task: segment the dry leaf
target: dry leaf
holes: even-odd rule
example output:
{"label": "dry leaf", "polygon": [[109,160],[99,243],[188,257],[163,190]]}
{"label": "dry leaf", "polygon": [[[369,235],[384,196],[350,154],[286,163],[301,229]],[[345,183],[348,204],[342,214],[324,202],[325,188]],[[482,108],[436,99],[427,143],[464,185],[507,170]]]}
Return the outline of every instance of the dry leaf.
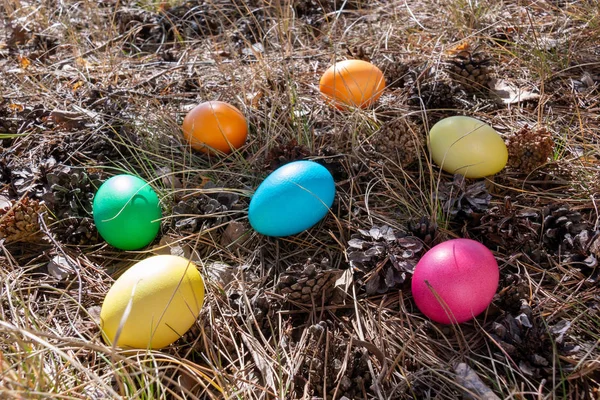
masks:
{"label": "dry leaf", "polygon": [[84,85],[82,81],[78,81],[74,83],[71,88],[73,92],[75,92]]}
{"label": "dry leaf", "polygon": [[8,105],[8,108],[12,111],[17,112],[21,112],[24,110],[24,106],[20,104],[12,103]]}
{"label": "dry leaf", "polygon": [[23,56],[19,55],[18,58],[20,64],[23,69],[27,69],[31,64],[31,60],[25,56]]}
{"label": "dry leaf", "polygon": [[200,176],[201,181],[199,185],[199,188],[203,188],[205,186],[209,183],[213,181],[212,180],[210,177],[204,176]]}
{"label": "dry leaf", "polygon": [[184,187],[180,179],[175,176],[172,171],[170,167],[160,167],[157,169],[157,173],[161,178],[162,183],[168,188],[175,189],[180,189]]}
{"label": "dry leaf", "polygon": [[470,52],[471,50],[471,44],[467,41],[463,41],[461,42],[455,46],[447,50],[448,55],[457,55],[464,52]]}
{"label": "dry leaf", "polygon": [[85,67],[87,67],[91,64],[88,61],[81,57],[78,57],[75,61],[78,66]]}
{"label": "dry leaf", "polygon": [[99,306],[92,306],[87,309],[87,311],[92,321],[98,325],[101,325],[101,307]]}
{"label": "dry leaf", "polygon": [[241,222],[232,221],[228,225],[221,238],[220,244],[225,247],[235,243],[239,239],[243,236],[246,231],[246,227]]}
{"label": "dry leaf", "polygon": [[79,113],[69,111],[59,110],[53,110],[50,114],[48,118],[58,125],[66,129],[73,130],[79,128],[85,124],[85,116]]}
{"label": "dry leaf", "polygon": [[249,47],[242,49],[242,53],[247,56],[253,56],[258,57],[260,54],[264,53],[264,46],[260,43],[255,43]]}
{"label": "dry leaf", "polygon": [[161,237],[159,244],[154,247],[153,250],[154,253],[160,255],[171,255],[183,257],[189,260],[191,256],[191,252],[188,245],[172,236],[164,235],[166,236]]}
{"label": "dry leaf", "polygon": [[11,206],[12,208],[12,203],[8,197],[4,195],[0,195],[0,210],[5,209],[9,209]]}
{"label": "dry leaf", "polygon": [[540,95],[529,90],[530,89],[518,88],[513,84],[505,80],[493,80],[490,84],[491,89],[498,95],[504,104],[513,104],[521,102],[530,101],[539,99]]}
{"label": "dry leaf", "polygon": [[246,97],[246,103],[250,105],[250,106],[254,108],[258,107],[259,101],[262,99],[263,95],[264,95],[262,91],[259,91],[255,92],[247,93],[245,97]]}
{"label": "dry leaf", "polygon": [[206,267],[205,270],[208,277],[213,281],[217,282],[223,288],[230,284],[235,278],[235,272],[234,268],[224,263],[218,262],[214,262]]}
{"label": "dry leaf", "polygon": [[10,47],[14,47],[18,45],[22,45],[28,42],[31,36],[31,32],[27,29],[20,25],[13,26],[13,28],[10,36],[8,40],[8,44]]}
{"label": "dry leaf", "polygon": [[273,372],[269,365],[273,360],[269,357],[265,355],[261,354],[261,352],[264,352],[264,347],[259,343],[257,339],[251,336],[246,334],[241,335],[242,340],[246,345],[251,354],[254,361],[258,370],[260,371],[267,386],[271,388],[275,392],[277,392],[277,386],[276,388]]}
{"label": "dry leaf", "polygon": [[49,274],[59,280],[63,280],[67,278],[74,272],[67,259],[63,256],[57,255],[49,262],[47,267]]}
{"label": "dry leaf", "polygon": [[334,287],[339,288],[337,287],[342,287],[345,293],[346,292],[347,292],[350,286],[352,285],[353,281],[353,273],[351,268],[347,268],[343,273],[335,282]]}

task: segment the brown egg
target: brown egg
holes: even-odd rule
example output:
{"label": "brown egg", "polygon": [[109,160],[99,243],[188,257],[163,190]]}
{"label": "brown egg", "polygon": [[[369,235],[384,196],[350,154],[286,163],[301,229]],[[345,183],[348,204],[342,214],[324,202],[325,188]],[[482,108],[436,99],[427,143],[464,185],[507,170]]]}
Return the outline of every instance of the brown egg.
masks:
{"label": "brown egg", "polygon": [[189,112],[184,119],[182,126],[183,134],[184,138],[188,141],[195,150],[213,154],[221,152],[227,154],[234,150],[243,146],[246,140],[248,131],[248,127],[246,119],[242,113],[235,107],[227,103],[220,101],[209,101],[198,105]]}
{"label": "brown egg", "polygon": [[339,109],[346,109],[347,106],[365,108],[371,106],[381,95],[386,85],[382,71],[374,65],[368,62],[360,60],[347,60],[336,63],[325,71],[320,80],[319,88],[321,92],[329,102]]}

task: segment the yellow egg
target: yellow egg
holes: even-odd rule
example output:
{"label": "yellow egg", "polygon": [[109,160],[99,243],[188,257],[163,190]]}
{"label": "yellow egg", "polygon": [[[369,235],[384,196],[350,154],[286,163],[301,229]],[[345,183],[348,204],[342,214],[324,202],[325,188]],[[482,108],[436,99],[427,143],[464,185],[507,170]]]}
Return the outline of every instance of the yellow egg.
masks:
{"label": "yellow egg", "polygon": [[474,118],[463,116],[453,116],[439,121],[429,130],[428,145],[434,162],[447,172],[454,174],[459,173],[468,178],[479,178],[495,174],[504,168],[508,159],[508,153],[506,145],[500,135],[489,125]]}
{"label": "yellow egg", "polygon": [[121,275],[115,282],[105,297],[101,311],[101,326],[105,340],[112,345],[116,340],[116,345],[124,348],[157,349],[169,345],[185,333],[195,322],[200,312],[204,298],[204,282],[196,266],[186,258],[170,255],[160,255],[147,258],[135,264]]}
{"label": "yellow egg", "polygon": [[320,79],[319,90],[329,102],[339,109],[343,110],[348,106],[365,108],[370,106],[377,101],[385,89],[386,83],[382,71],[374,65],[366,61],[360,60],[347,60],[338,62],[327,69]]}

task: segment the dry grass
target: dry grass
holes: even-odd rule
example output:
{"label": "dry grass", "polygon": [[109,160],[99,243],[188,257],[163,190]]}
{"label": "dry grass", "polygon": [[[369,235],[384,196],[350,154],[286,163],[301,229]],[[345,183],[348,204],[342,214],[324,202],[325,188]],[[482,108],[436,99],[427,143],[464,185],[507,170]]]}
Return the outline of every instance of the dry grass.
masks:
{"label": "dry grass", "polygon": [[[367,296],[359,285],[349,285],[335,301],[315,297],[310,305],[287,301],[277,290],[277,276],[309,259],[333,269],[348,270],[347,242],[356,230],[384,224],[407,232],[410,222],[426,216],[438,222],[437,241],[459,236],[487,240],[475,220],[456,221],[444,212],[435,194],[452,178],[430,163],[423,138],[433,123],[446,116],[463,113],[487,121],[506,138],[525,126],[548,129],[556,146],[551,159],[528,174],[510,168],[485,181],[495,206],[502,207],[508,195],[517,208],[541,210],[550,203],[568,204],[598,231],[600,75],[600,8],[597,1],[404,1],[262,0],[47,2],[3,0],[0,10],[4,23],[0,29],[0,121],[2,194],[14,200],[48,191],[47,175],[61,164],[105,178],[124,170],[148,180],[160,195],[164,214],[160,240],[141,252],[120,252],[101,242],[75,245],[61,237],[61,220],[48,210],[42,238],[33,243],[0,241],[0,397],[10,399],[138,398],[143,399],[300,399],[353,397],[357,399],[456,398],[473,389],[456,377],[455,366],[466,362],[499,398],[598,398],[600,351],[600,306],[596,273],[567,264],[558,252],[541,261],[507,247],[493,247],[501,269],[499,294],[485,315],[457,327],[432,324],[415,308],[408,284],[382,294]],[[195,326],[177,342],[162,351],[136,351],[111,348],[100,339],[98,309],[113,280],[133,262],[161,252],[182,253],[196,261],[208,283],[206,304]],[[316,159],[329,167],[337,181],[337,197],[329,216],[317,226],[296,236],[274,240],[251,231],[245,215],[250,195],[267,174],[287,157]],[[208,157],[191,151],[182,141],[179,126],[188,109],[201,101],[217,99],[234,103],[249,118],[251,133],[244,149],[231,155]],[[342,112],[330,110],[318,94],[318,77],[335,60],[347,58],[349,53],[370,59],[386,72],[389,87],[373,109]],[[468,91],[452,81],[443,68],[453,49],[467,42],[491,57],[494,77],[540,94],[536,100],[504,105],[487,86]],[[234,206],[200,218],[198,228],[182,228],[174,209],[178,203],[213,192],[239,196]],[[367,149],[394,119],[401,120],[418,143],[415,163],[403,164],[402,147],[377,155]],[[455,90],[447,103],[428,102],[424,93],[444,81]],[[68,276],[58,277],[48,272],[48,261],[57,254],[69,259]],[[502,339],[502,332],[524,313],[532,325]],[[517,276],[523,300],[516,308],[506,300]],[[235,243],[223,239],[229,226],[245,232]],[[278,158],[286,144],[292,152]]]}

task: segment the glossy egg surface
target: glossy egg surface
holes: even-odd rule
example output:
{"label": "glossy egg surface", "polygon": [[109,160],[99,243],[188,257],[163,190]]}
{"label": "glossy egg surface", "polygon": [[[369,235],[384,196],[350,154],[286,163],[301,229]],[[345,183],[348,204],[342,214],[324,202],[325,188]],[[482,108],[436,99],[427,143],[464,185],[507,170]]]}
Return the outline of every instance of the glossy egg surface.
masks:
{"label": "glossy egg surface", "polygon": [[204,282],[196,266],[185,258],[171,255],[158,255],[139,261],[123,273],[114,283],[104,299],[100,315],[102,332],[107,343],[126,348],[144,349],[149,348],[158,349],[171,344],[187,331],[195,322],[200,312],[204,299]]}
{"label": "glossy egg surface", "polygon": [[127,174],[122,174],[110,178],[101,185],[94,197],[92,208],[94,221],[99,233],[106,242],[115,247],[124,250],[134,250],[142,248],[154,240],[160,228],[160,221],[162,213],[157,194],[148,183],[139,177]]}
{"label": "glossy egg surface", "polygon": [[459,173],[468,178],[479,178],[495,174],[504,168],[508,159],[508,153],[507,148],[501,136],[489,125],[474,118],[463,116],[453,116],[441,120],[434,125],[429,132],[428,145],[434,162],[447,172],[454,174]]}
{"label": "glossy egg surface", "polygon": [[374,65],[366,61],[360,60],[344,60],[336,63],[327,69],[320,79],[319,87],[320,91],[330,103],[338,108],[343,109],[347,106],[365,108],[370,106],[378,100],[385,88],[386,84],[382,71]]}
{"label": "glossy egg surface", "polygon": [[208,101],[200,104],[187,113],[182,125],[183,136],[195,150],[201,151],[207,153],[217,153],[221,152],[227,154],[243,146],[246,141],[248,132],[248,125],[246,119],[239,109],[230,104],[220,101]]}
{"label": "glossy egg surface", "polygon": [[499,270],[497,262],[491,251],[482,244],[471,239],[454,239],[439,244],[430,249],[417,263],[412,280],[412,293],[416,304],[420,311],[434,321],[446,324],[466,322],[481,313],[489,306],[497,289],[499,281]]}
{"label": "glossy egg surface", "polygon": [[279,237],[297,234],[313,226],[326,216],[334,200],[335,192],[335,184],[332,176],[326,168],[316,162],[303,160],[289,163],[272,172],[259,186],[252,197],[249,207],[249,220],[254,230],[264,235]]}

